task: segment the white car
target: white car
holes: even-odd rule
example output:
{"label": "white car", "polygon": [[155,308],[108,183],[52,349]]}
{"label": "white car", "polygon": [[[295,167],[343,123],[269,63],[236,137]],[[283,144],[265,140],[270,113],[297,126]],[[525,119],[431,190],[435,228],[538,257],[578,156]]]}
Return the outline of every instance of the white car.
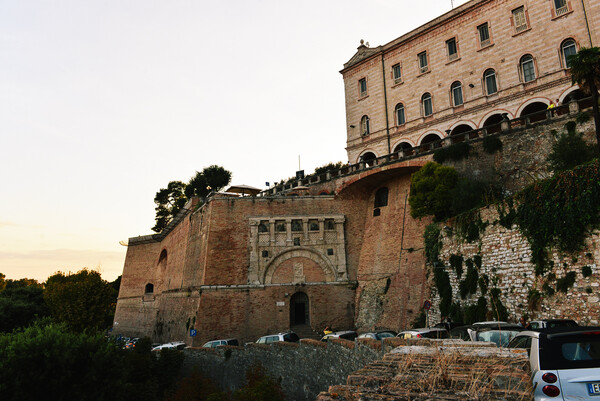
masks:
{"label": "white car", "polygon": [[269,344],[275,342],[299,342],[299,338],[297,334],[293,332],[287,332],[285,333],[280,333],[261,337],[255,342],[261,344]]}
{"label": "white car", "polygon": [[404,331],[401,332],[396,336],[404,339],[419,338],[440,339],[449,338],[448,331],[444,328],[417,328]]}
{"label": "white car", "polygon": [[560,400],[598,400],[600,395],[600,327],[561,327],[557,328],[538,329],[540,331],[525,331],[520,333],[508,344],[508,348],[527,348],[531,367],[535,401]]}
{"label": "white car", "polygon": [[185,348],[187,346],[185,342],[179,341],[174,341],[176,342],[171,342],[160,345],[155,347],[150,350],[154,352],[159,352],[164,349],[181,350]]}
{"label": "white car", "polygon": [[238,340],[236,339],[225,339],[221,340],[213,340],[206,343],[201,347],[208,348],[215,348],[221,346],[228,346],[226,345],[233,346],[238,346],[239,344]]}

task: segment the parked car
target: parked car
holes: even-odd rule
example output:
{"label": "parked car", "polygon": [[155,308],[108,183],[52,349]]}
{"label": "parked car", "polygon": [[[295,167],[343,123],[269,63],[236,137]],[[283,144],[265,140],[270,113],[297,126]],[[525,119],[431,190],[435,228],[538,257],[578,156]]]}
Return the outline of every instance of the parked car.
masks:
{"label": "parked car", "polygon": [[358,335],[356,331],[340,331],[328,334],[327,334],[321,338],[321,341],[325,342],[329,339],[339,338],[348,340],[353,341],[358,337]]}
{"label": "parked car", "polygon": [[382,340],[385,338],[391,337],[395,337],[397,334],[396,332],[389,330],[381,330],[383,331],[370,332],[364,333],[359,335],[358,338],[369,338],[377,340]]}
{"label": "parked car", "polygon": [[224,339],[220,340],[213,340],[206,343],[201,347],[210,348],[215,348],[219,346],[225,346],[227,345],[232,346],[236,346],[240,345],[237,339]]}
{"label": "parked car", "polygon": [[133,338],[124,343],[123,349],[131,349],[135,348],[136,345],[139,340],[139,338]]}
{"label": "parked car", "polygon": [[158,352],[165,349],[179,350],[183,350],[187,345],[185,342],[181,341],[175,341],[173,342],[165,343],[161,345],[159,345],[151,349],[151,351]]}
{"label": "parked car", "polygon": [[492,329],[497,328],[495,329],[501,328],[505,326],[514,326],[513,324],[502,321],[486,321],[484,322],[477,322],[471,325],[456,327],[449,331],[449,337],[455,339],[461,339],[467,341],[476,341],[475,338],[476,331],[488,328]]}
{"label": "parked car", "polygon": [[157,346],[151,349],[151,352],[159,352],[165,349],[169,349],[173,350],[176,349],[175,345],[169,343],[165,343]]}
{"label": "parked car", "polygon": [[403,331],[398,334],[397,337],[406,339],[415,338],[420,338],[441,339],[449,337],[447,329],[434,327],[432,328],[419,328]]}
{"label": "parked car", "polygon": [[555,328],[537,329],[540,331],[522,331],[509,343],[508,348],[523,348],[527,350],[531,367],[535,401],[549,400],[584,400],[597,399],[600,394],[600,327],[559,327]]}
{"label": "parked car", "polygon": [[255,343],[264,344],[269,344],[275,342],[298,342],[299,338],[297,334],[293,332],[286,332],[260,337]]}
{"label": "parked car", "polygon": [[465,326],[465,323],[463,322],[441,322],[436,324],[432,327],[439,328],[444,328],[448,331],[449,331],[457,327]]}
{"label": "parked car", "polygon": [[493,328],[487,327],[479,329],[474,329],[474,341],[484,341],[491,342],[495,343],[498,347],[506,347],[513,338],[519,333],[526,329],[518,325],[502,325],[500,328],[496,327]]}
{"label": "parked car", "polygon": [[579,325],[574,320],[568,319],[545,319],[543,320],[535,320],[530,322],[530,328],[533,330],[541,328],[566,327],[578,327]]}

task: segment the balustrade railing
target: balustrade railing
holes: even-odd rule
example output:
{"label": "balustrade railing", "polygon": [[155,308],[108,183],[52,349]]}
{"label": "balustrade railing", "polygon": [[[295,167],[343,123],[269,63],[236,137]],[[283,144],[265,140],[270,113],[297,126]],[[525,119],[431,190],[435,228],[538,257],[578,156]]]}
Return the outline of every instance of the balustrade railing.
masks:
{"label": "balustrade railing", "polygon": [[405,149],[375,158],[362,160],[354,164],[348,164],[336,170],[330,170],[325,173],[308,175],[302,179],[292,181],[277,185],[261,192],[258,196],[268,196],[292,189],[298,186],[326,181],[336,177],[345,175],[386,164],[418,157],[433,152],[439,148],[466,141],[476,140],[483,137],[526,127],[569,114],[575,113],[584,108],[591,107],[590,97],[579,100],[574,100],[569,103],[515,118],[510,120],[505,113],[501,122],[473,130],[446,136],[440,140]]}

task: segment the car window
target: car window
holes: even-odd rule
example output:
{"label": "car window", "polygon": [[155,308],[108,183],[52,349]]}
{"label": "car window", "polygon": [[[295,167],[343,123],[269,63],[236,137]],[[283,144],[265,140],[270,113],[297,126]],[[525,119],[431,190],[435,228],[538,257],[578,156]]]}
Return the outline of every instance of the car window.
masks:
{"label": "car window", "polygon": [[542,369],[568,369],[591,368],[600,367],[600,334],[588,335],[581,335],[554,338],[550,339],[546,338],[540,348],[540,365]]}
{"label": "car window", "polygon": [[531,321],[530,326],[532,329],[536,329],[540,327],[540,324],[537,322],[532,322]]}
{"label": "car window", "polygon": [[283,340],[289,342],[298,342],[299,340],[299,338],[297,334],[295,333],[288,333],[283,336]]}
{"label": "car window", "polygon": [[265,337],[261,337],[257,342],[258,343],[264,343],[266,342],[266,338]]}
{"label": "car window", "polygon": [[448,334],[447,331],[443,330],[439,330],[441,331],[433,331],[421,333],[421,336],[424,338],[433,338],[435,339],[448,338]]}
{"label": "car window", "polygon": [[378,335],[380,339],[394,337],[394,334],[389,332],[382,332],[384,333],[379,333]]}

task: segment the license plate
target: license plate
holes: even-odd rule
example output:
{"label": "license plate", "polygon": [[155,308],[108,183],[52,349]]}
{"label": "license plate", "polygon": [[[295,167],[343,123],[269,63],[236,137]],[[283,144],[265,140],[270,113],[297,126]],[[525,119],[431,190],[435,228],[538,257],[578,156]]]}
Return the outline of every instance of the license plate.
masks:
{"label": "license plate", "polygon": [[588,389],[588,393],[591,395],[600,395],[600,383],[588,383],[587,385]]}

